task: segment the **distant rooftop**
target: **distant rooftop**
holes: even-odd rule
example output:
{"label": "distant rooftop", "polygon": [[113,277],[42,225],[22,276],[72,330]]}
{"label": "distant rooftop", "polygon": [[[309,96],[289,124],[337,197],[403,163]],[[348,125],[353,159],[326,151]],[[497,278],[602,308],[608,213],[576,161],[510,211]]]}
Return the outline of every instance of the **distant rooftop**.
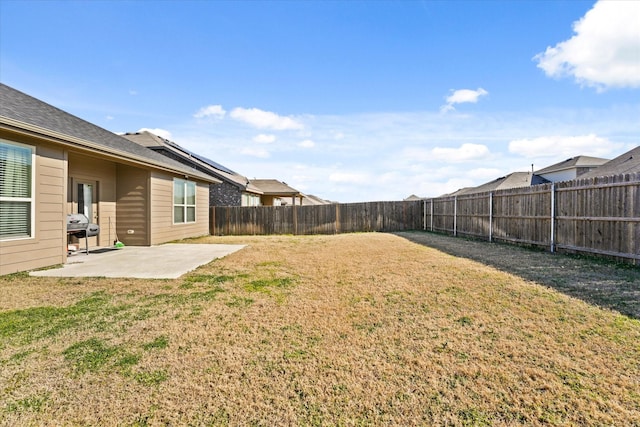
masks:
{"label": "distant rooftop", "polygon": [[265,195],[282,196],[297,196],[301,194],[299,191],[289,186],[285,183],[274,179],[253,179],[248,182],[261,190]]}
{"label": "distant rooftop", "polygon": [[515,172],[508,175],[501,177],[489,182],[476,187],[464,188],[448,195],[450,196],[454,196],[479,193],[507,189],[525,187],[541,184],[548,183],[548,180],[531,172]]}
{"label": "distant rooftop", "polygon": [[630,173],[640,173],[640,146],[639,146],[609,161],[596,169],[595,169],[580,176],[579,178],[590,178],[615,175]]}
{"label": "distant rooftop", "polygon": [[609,159],[595,157],[585,156],[577,156],[570,158],[552,165],[536,171],[535,173],[539,175],[551,173],[574,168],[589,168],[598,167],[608,162]]}

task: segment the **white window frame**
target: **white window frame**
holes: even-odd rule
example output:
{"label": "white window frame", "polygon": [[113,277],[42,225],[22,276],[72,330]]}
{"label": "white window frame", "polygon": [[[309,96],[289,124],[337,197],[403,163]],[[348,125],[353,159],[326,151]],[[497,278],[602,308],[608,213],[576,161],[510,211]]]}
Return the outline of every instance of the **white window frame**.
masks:
{"label": "white window frame", "polygon": [[29,235],[14,237],[0,237],[0,241],[7,241],[32,239],[36,237],[35,226],[35,188],[36,166],[36,150],[34,146],[29,145],[3,139],[0,139],[0,143],[11,146],[11,145],[26,149],[28,149],[31,153],[31,161],[30,168],[31,166],[30,183],[30,197],[12,197],[0,196],[0,202],[15,202],[30,203],[30,231]]}
{"label": "white window frame", "polygon": [[244,192],[243,194],[242,192],[242,197],[241,206],[250,207],[260,206],[260,196],[252,193],[248,193]]}
{"label": "white window frame", "polygon": [[[172,210],[173,224],[191,224],[197,222],[197,184],[195,181],[191,181],[187,179],[177,178],[173,178],[173,193],[172,204],[173,208]],[[176,188],[178,185],[182,185],[182,203],[176,203]],[[189,187],[193,187],[193,204],[188,203],[188,191]],[[176,221],[176,209],[180,208],[182,209],[182,221]],[[193,220],[189,220],[188,212],[189,208],[193,208]]]}

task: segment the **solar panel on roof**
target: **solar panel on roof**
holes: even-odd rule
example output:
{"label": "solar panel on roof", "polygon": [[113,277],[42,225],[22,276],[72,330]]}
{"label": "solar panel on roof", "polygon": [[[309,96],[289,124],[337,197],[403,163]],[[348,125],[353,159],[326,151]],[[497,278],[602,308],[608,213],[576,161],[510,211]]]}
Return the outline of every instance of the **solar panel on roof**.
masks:
{"label": "solar panel on roof", "polygon": [[202,161],[215,168],[219,170],[233,175],[237,175],[237,173],[216,162],[205,157],[190,151],[179,145],[171,141],[165,139],[166,143],[184,152],[190,156]]}

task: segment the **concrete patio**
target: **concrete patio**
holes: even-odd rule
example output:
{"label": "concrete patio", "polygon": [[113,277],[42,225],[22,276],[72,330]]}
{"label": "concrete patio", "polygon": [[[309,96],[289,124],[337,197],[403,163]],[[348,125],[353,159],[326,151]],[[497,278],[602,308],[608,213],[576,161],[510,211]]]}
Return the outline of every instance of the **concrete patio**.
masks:
{"label": "concrete patio", "polygon": [[242,249],[246,245],[208,244],[165,244],[151,247],[128,246],[121,248],[103,248],[89,249],[89,254],[79,252],[68,256],[67,263],[60,268],[49,269],[30,272],[30,276],[63,277],[107,277],[114,278],[119,277],[136,278],[169,279],[177,278],[203,265]]}

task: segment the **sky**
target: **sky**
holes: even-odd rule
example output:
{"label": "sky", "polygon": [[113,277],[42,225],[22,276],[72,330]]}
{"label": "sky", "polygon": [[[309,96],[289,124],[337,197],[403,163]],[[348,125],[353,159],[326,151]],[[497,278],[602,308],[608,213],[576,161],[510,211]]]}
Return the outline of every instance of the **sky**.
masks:
{"label": "sky", "polygon": [[523,0],[515,1],[257,1],[114,1],[0,0],[0,81],[115,133],[149,130],[252,179],[278,179],[303,192],[337,202],[401,200],[409,196],[433,197],[484,183],[513,172],[536,170],[577,155],[613,158],[640,144],[640,1]]}

